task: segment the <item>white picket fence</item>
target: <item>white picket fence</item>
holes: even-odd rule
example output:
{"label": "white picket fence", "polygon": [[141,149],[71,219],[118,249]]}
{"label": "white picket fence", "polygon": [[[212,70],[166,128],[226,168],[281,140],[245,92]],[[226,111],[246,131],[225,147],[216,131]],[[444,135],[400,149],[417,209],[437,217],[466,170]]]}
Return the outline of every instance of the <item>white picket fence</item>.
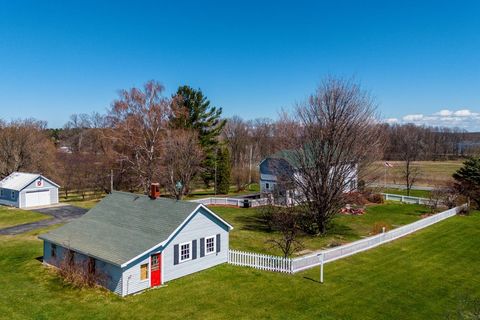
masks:
{"label": "white picket fence", "polygon": [[407,196],[394,194],[382,193],[383,196],[385,200],[392,201],[398,201],[411,204],[420,204],[427,205],[430,203],[430,199],[426,198]]}
{"label": "white picket fence", "polygon": [[351,243],[326,250],[320,250],[304,256],[292,259],[280,257],[240,251],[230,250],[229,257],[229,263],[236,265],[252,267],[257,269],[275,271],[279,272],[294,273],[318,266],[320,265],[320,254],[323,254],[324,263],[334,261],[381,245],[407,235],[441,221],[454,216],[464,208],[466,204],[453,208],[392,230]]}
{"label": "white picket fence", "polygon": [[256,207],[260,206],[265,205],[268,203],[268,199],[264,198],[260,199],[247,199],[240,198],[208,197],[210,198],[205,198],[193,200],[189,200],[192,202],[200,203],[204,205],[228,205],[232,206],[243,207],[244,205],[244,201],[246,200],[249,202],[249,206],[252,207]]}
{"label": "white picket fence", "polygon": [[268,255],[256,253],[234,250],[229,250],[229,258],[228,262],[234,265],[250,267],[262,270],[273,271],[277,272],[290,273],[292,272],[292,259],[278,256]]}

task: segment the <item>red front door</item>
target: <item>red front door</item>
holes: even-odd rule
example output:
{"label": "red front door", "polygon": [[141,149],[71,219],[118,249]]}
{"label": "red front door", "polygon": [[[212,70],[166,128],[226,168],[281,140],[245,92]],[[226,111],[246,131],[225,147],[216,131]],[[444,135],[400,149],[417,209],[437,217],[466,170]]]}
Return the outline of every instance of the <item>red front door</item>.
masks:
{"label": "red front door", "polygon": [[159,253],[151,256],[151,287],[157,286],[161,284],[161,253]]}

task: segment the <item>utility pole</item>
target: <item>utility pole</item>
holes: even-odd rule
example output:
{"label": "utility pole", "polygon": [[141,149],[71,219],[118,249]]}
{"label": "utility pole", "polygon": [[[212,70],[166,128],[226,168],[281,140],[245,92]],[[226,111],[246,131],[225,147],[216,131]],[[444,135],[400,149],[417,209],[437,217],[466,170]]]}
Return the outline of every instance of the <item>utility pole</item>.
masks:
{"label": "utility pole", "polygon": [[249,176],[248,180],[249,186],[252,182],[252,165],[253,151],[253,147],[254,146],[250,145],[250,149],[249,166]]}
{"label": "utility pole", "polygon": [[215,148],[215,156],[214,173],[214,194],[216,197],[217,191],[217,162],[218,152],[218,148]]}
{"label": "utility pole", "polygon": [[113,193],[113,169],[111,169],[110,181],[110,185],[111,193]]}

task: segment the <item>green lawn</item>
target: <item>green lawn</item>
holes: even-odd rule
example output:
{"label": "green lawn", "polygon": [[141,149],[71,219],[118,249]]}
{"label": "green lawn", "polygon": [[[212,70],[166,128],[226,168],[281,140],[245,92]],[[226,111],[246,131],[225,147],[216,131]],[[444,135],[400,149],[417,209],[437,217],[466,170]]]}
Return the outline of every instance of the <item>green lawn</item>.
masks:
{"label": "green lawn", "polygon": [[101,289],[76,289],[62,283],[50,269],[43,267],[36,258],[42,255],[42,245],[34,233],[18,236],[0,236],[0,289],[0,318],[5,319],[238,319],[445,319],[459,311],[469,311],[480,298],[480,275],[477,268],[480,262],[480,212],[469,216],[452,218],[417,233],[369,251],[328,264],[325,268],[325,284],[318,284],[318,267],[295,275],[281,274],[228,265],[223,265],[170,282],[168,286],[123,299]]}
{"label": "green lawn", "polygon": [[[410,196],[415,197],[427,198],[430,197],[431,191],[423,190],[411,190],[410,192]],[[381,191],[384,193],[396,194],[401,195],[407,195],[407,191],[403,189],[385,189]]]}
{"label": "green lawn", "polygon": [[[395,227],[413,222],[421,218],[421,215],[428,212],[427,208],[423,206],[408,204],[403,204],[396,202],[392,202],[381,205],[374,205],[367,207],[367,213],[361,216],[339,215],[333,221],[332,227],[326,236],[317,236],[319,237],[306,236],[300,237],[307,251],[317,250],[327,246],[339,244],[356,240],[371,234],[373,225],[377,222],[382,222]],[[233,225],[234,227],[230,235],[230,246],[234,249],[259,252],[280,255],[280,250],[268,244],[268,240],[279,235],[269,231],[263,219],[256,209],[249,209],[225,207],[212,207],[213,210]]]}
{"label": "green lawn", "polygon": [[0,206],[0,228],[4,228],[22,224],[32,222],[38,221],[51,218],[50,216],[35,212],[7,207],[3,206]]}

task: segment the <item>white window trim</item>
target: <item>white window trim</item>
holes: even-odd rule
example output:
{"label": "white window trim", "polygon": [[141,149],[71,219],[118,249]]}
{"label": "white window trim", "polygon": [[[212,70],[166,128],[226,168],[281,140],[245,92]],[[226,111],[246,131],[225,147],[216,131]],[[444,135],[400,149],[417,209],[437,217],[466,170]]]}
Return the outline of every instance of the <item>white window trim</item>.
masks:
{"label": "white window trim", "polygon": [[[192,260],[192,241],[187,242],[181,243],[179,245],[178,256],[179,254],[178,259],[179,263],[181,263]],[[183,245],[189,245],[189,258],[183,259],[182,261],[182,251],[181,249]]]}
{"label": "white window trim", "polygon": [[[216,252],[216,235],[211,235],[213,236],[205,237],[205,256],[213,254],[217,253]],[[207,249],[207,239],[213,239],[213,250],[212,252],[208,252]]]}
{"label": "white window trim", "polygon": [[[150,261],[149,261],[145,263],[140,263],[139,266],[139,279],[140,283],[141,283],[145,282],[150,281],[151,275]],[[147,264],[147,278],[142,280],[141,277],[141,266]]]}

